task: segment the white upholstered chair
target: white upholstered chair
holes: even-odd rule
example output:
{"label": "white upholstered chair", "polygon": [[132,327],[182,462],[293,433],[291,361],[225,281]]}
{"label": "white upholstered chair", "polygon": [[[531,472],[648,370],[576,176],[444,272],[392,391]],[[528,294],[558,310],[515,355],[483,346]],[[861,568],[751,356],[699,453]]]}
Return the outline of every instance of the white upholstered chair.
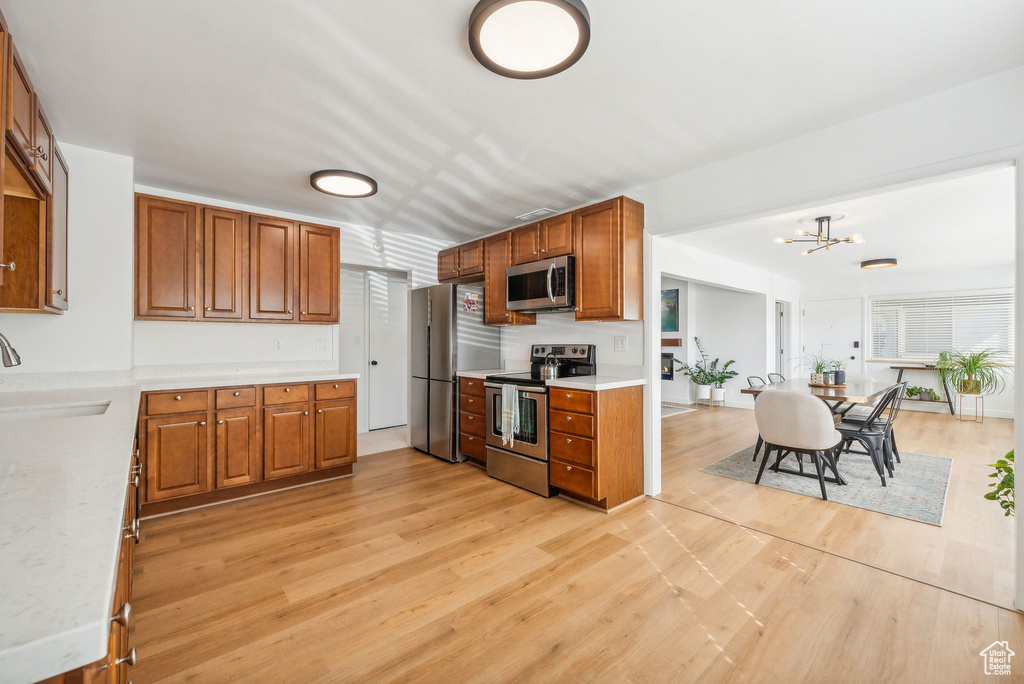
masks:
{"label": "white upholstered chair", "polygon": [[799,392],[783,390],[762,391],[755,403],[754,411],[759,433],[765,444],[766,450],[761,462],[755,484],[759,484],[772,451],[776,450],[778,454],[772,468],[777,473],[783,459],[790,453],[809,455],[815,466],[823,500],[827,500],[823,467],[831,468],[837,482],[843,482],[837,471],[834,452],[844,437],[836,430],[832,413],[826,404],[816,397]]}

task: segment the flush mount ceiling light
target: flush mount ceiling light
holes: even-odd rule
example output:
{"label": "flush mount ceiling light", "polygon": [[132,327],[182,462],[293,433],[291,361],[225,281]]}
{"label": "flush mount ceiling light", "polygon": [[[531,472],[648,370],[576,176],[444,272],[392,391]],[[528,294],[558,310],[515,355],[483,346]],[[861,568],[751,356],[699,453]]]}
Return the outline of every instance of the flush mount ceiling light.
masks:
{"label": "flush mount ceiling light", "polygon": [[339,197],[356,198],[367,197],[375,194],[378,189],[377,182],[368,176],[356,172],[343,170],[323,170],[313,173],[310,177],[310,183],[313,188],[321,192]]}
{"label": "flush mount ceiling light", "polygon": [[882,258],[880,259],[874,259],[861,262],[860,268],[865,270],[872,269],[877,269],[893,267],[897,266],[897,258]]}
{"label": "flush mount ceiling light", "polygon": [[799,228],[796,232],[797,238],[776,238],[774,242],[787,244],[794,243],[814,243],[818,246],[804,250],[801,254],[808,255],[821,249],[829,250],[832,246],[844,243],[861,244],[865,241],[860,234],[856,234],[843,238],[831,238],[831,222],[843,219],[846,215],[839,214],[837,215],[822,216],[812,219],[801,219],[799,223],[808,224],[812,223],[817,225],[817,233],[812,233]]}
{"label": "flush mount ceiling light", "polygon": [[471,14],[469,25],[469,41],[471,50],[478,61],[490,70],[503,76],[520,79],[534,79],[547,77],[568,69],[580,59],[588,47],[590,39],[590,17],[585,5],[579,0],[480,0]]}

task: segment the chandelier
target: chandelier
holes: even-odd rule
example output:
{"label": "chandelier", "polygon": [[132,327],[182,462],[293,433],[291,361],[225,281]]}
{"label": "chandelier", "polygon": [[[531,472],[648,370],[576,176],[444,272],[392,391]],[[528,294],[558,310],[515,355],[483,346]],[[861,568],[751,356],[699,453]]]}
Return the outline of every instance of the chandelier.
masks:
{"label": "chandelier", "polygon": [[836,216],[829,215],[817,217],[813,219],[803,219],[799,222],[807,224],[815,223],[817,228],[816,234],[802,229],[796,231],[797,238],[776,238],[775,242],[780,244],[801,243],[816,243],[816,247],[806,249],[800,254],[807,255],[822,249],[828,250],[832,246],[844,243],[861,244],[865,241],[860,234],[854,234],[844,238],[832,238],[831,233],[831,222],[840,220],[846,216],[841,214]]}

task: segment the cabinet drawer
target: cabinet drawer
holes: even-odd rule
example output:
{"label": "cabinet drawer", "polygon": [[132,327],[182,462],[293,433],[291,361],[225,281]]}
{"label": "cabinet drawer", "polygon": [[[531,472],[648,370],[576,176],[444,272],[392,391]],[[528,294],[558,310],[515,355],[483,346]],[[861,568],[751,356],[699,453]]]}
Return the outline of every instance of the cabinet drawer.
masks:
{"label": "cabinet drawer", "polygon": [[245,388],[221,389],[216,391],[215,405],[217,409],[248,407],[256,406],[256,387],[246,387]]}
{"label": "cabinet drawer", "polygon": [[484,381],[480,379],[472,379],[462,378],[460,381],[460,394],[483,397],[485,396]]}
{"label": "cabinet drawer", "polygon": [[293,385],[267,386],[263,388],[263,403],[266,405],[274,405],[300,403],[309,401],[309,388],[308,384],[295,384]]}
{"label": "cabinet drawer", "polygon": [[481,438],[485,438],[485,418],[481,416],[475,415],[468,413],[462,412],[460,418],[460,431],[464,433],[472,435]]}
{"label": "cabinet drawer", "polygon": [[466,433],[460,433],[460,451],[465,455],[483,463],[486,459],[486,447],[484,438]]}
{"label": "cabinet drawer", "polygon": [[464,412],[480,416],[485,416],[485,398],[473,395],[468,395],[462,394],[460,397],[460,410]]}
{"label": "cabinet drawer", "polygon": [[572,390],[560,388],[551,388],[550,393],[550,405],[552,409],[589,414],[594,414],[594,393],[588,391]]}
{"label": "cabinet drawer", "polygon": [[206,390],[173,392],[149,394],[147,398],[146,409],[147,415],[159,415],[205,411],[208,409],[208,394]]}
{"label": "cabinet drawer", "polygon": [[552,459],[550,465],[550,483],[554,486],[592,499],[595,498],[595,474],[593,470],[578,465],[567,463]]}
{"label": "cabinet drawer", "polygon": [[564,411],[551,410],[549,426],[550,430],[568,433],[581,436],[590,437],[594,437],[594,420],[593,416],[582,414],[564,412]]}
{"label": "cabinet drawer", "polygon": [[355,386],[355,382],[351,380],[317,383],[315,386],[315,397],[317,401],[333,399],[345,399],[355,397],[356,391]]}
{"label": "cabinet drawer", "polygon": [[594,441],[588,438],[551,431],[550,436],[550,454],[552,458],[576,463],[590,467],[594,467]]}

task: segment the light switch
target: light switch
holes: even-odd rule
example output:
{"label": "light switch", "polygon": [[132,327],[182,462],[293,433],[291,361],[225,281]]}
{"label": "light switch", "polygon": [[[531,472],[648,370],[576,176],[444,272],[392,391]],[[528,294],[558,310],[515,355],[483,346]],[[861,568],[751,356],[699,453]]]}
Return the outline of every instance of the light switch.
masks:
{"label": "light switch", "polygon": [[628,351],[628,336],[614,336],[614,351]]}
{"label": "light switch", "polygon": [[329,351],[329,338],[317,338],[315,344],[315,351]]}

